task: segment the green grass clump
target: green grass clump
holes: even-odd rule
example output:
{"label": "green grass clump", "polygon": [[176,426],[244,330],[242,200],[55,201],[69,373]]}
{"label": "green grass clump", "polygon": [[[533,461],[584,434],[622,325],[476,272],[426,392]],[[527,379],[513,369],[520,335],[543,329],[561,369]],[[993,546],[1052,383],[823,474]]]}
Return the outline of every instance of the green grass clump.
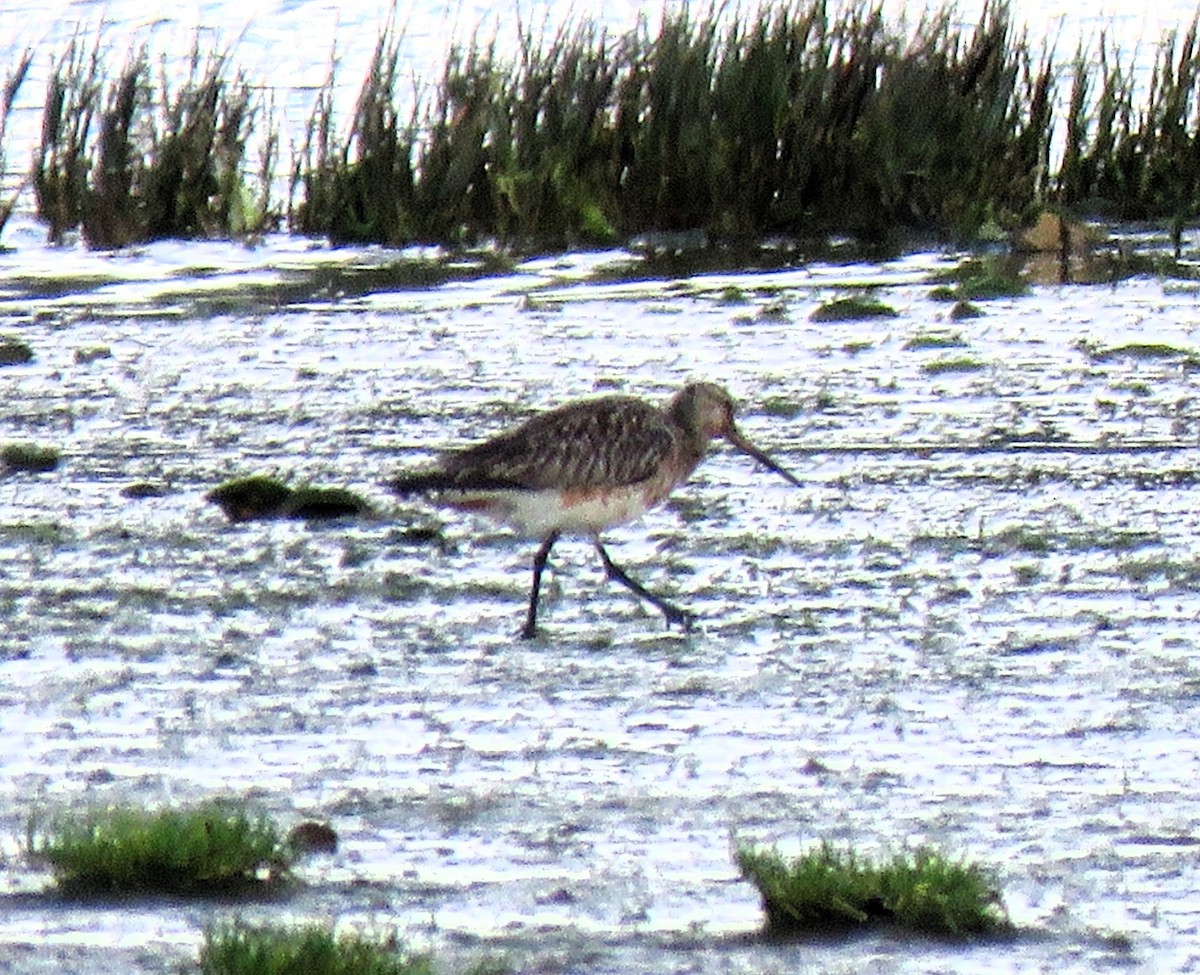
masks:
{"label": "green grass clump", "polygon": [[251,816],[245,809],[233,803],[209,802],[188,809],[151,811],[129,807],[108,807],[77,816],[57,818],[42,826],[32,818],[27,827],[26,848],[32,859],[49,864],[59,889],[74,895],[107,895],[129,893],[165,893],[196,896],[247,891],[287,878],[293,859],[285,840],[268,818]]}
{"label": "green grass clump", "polygon": [[769,416],[785,419],[793,419],[800,415],[804,412],[804,404],[793,398],[782,396],[768,396],[760,404],[761,412]]}
{"label": "green grass clump", "polygon": [[20,522],[8,524],[0,523],[0,541],[49,546],[64,544],[74,539],[72,532],[64,525],[56,522]]}
{"label": "green grass clump", "polygon": [[0,339],[0,365],[13,365],[22,364],[32,361],[34,354],[32,349],[25,341],[7,336]]}
{"label": "green grass clump", "polygon": [[76,349],[73,356],[75,363],[83,365],[89,364],[104,359],[111,359],[113,355],[110,347],[97,345]]}
{"label": "green grass clump", "polygon": [[967,345],[959,333],[931,332],[922,332],[905,341],[902,347],[906,350],[961,348]]}
{"label": "green grass clump", "polygon": [[1133,343],[1107,348],[1085,342],[1077,343],[1079,348],[1087,354],[1092,361],[1101,362],[1119,358],[1127,358],[1137,360],[1172,359],[1181,359],[1188,364],[1200,361],[1200,355],[1194,351],[1163,343],[1145,342]]}
{"label": "green grass clump", "polygon": [[316,924],[297,928],[263,927],[235,924],[207,930],[200,954],[201,975],[358,975],[433,975],[434,967],[426,956],[408,954],[393,940],[373,940],[360,935],[338,935]]}
{"label": "green grass clump", "polygon": [[281,517],[284,512],[284,507],[292,495],[292,489],[276,479],[261,475],[255,475],[225,482],[207,493],[205,499],[217,505],[232,522],[241,522],[261,518]]}
{"label": "green grass clump", "polygon": [[22,471],[36,473],[43,473],[55,470],[60,463],[60,453],[56,448],[44,447],[34,444],[7,444],[0,451],[0,466],[9,471]]}
{"label": "green grass clump", "polygon": [[921,365],[922,372],[929,376],[936,376],[948,374],[976,372],[986,368],[984,363],[976,359],[968,357],[957,357],[937,360]]}
{"label": "green grass clump", "polygon": [[935,300],[950,302],[973,301],[1007,297],[1019,297],[1028,293],[1029,285],[1023,276],[1020,262],[1012,258],[997,258],[984,260],[973,259],[965,261],[957,267],[933,277],[936,284],[929,296]]}
{"label": "green grass clump", "polygon": [[206,500],[218,505],[231,521],[240,522],[257,519],[284,518],[315,520],[370,514],[372,509],[368,502],[347,489],[301,486],[294,489],[271,477],[255,475],[225,482],[207,493]]}
{"label": "green grass clump", "polygon": [[766,915],[766,932],[772,935],[791,935],[847,929],[882,923],[917,932],[960,937],[1000,933],[1010,928],[992,879],[982,867],[951,861],[928,847],[879,865],[861,858],[852,851],[839,851],[826,842],[789,862],[775,850],[740,849],[735,856],[741,874],[759,889]]}
{"label": "green grass clump", "polygon": [[844,297],[821,305],[811,313],[810,320],[814,322],[832,322],[865,320],[876,318],[895,318],[897,314],[893,308],[875,299],[863,297]]}
{"label": "green grass clump", "polygon": [[1193,560],[1178,560],[1165,557],[1127,559],[1118,566],[1117,574],[1135,583],[1144,583],[1155,578],[1162,578],[1172,589],[1193,591],[1200,587],[1200,562]]}
{"label": "green grass clump", "polygon": [[353,492],[344,488],[325,488],[305,485],[295,488],[285,507],[286,517],[310,520],[317,520],[370,514],[372,510],[370,504]]}

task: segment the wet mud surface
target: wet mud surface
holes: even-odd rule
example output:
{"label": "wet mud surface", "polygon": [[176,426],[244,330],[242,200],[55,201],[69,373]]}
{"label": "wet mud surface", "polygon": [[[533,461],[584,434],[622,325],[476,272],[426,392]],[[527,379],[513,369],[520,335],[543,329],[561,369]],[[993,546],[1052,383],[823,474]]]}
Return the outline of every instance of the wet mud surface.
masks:
{"label": "wet mud surface", "polygon": [[[499,954],[523,972],[895,972],[1186,970],[1196,965],[1200,583],[1194,488],[1200,445],[1193,351],[1200,351],[1194,288],[1147,277],[1108,287],[1037,287],[1026,297],[985,302],[983,318],[952,324],[925,279],[944,259],[665,277],[638,273],[629,255],[597,255],[379,285],[383,255],[307,252],[284,240],[251,252],[155,247],[119,262],[80,254],[81,284],[57,278],[33,258],[0,278],[0,330],[30,344],[34,361],[0,368],[0,442],[32,442],[62,450],[57,471],[0,478],[0,963],[15,971],[174,972],[216,918],[316,919],[396,932],[454,967]],[[544,593],[542,639],[518,640],[534,544],[485,523],[389,498],[382,482],[444,447],[472,441],[565,399],[617,390],[663,400],[689,377],[723,382],[743,402],[742,429],[806,482],[800,490],[719,448],[666,507],[608,536],[612,555],[646,583],[700,614],[700,628],[683,636],[604,577],[588,543],[561,542]],[[30,812],[108,802],[180,803],[228,794],[248,797],[283,824],[328,817],[342,840],[337,854],[306,861],[296,891],[269,903],[60,902],[18,851]],[[735,843],[801,845],[822,838],[885,854],[924,843],[995,866],[1019,939],[965,947],[889,936],[773,945],[760,940],[757,895],[732,866]],[[229,524],[203,494],[228,478],[254,474],[353,488],[378,506],[377,519]],[[898,311],[896,319],[813,324],[812,310],[862,284]],[[356,285],[306,287],[336,266]],[[158,496],[128,499],[124,488],[152,484]],[[954,333],[955,348],[912,340]],[[1150,341],[1169,348],[1105,354]]]}

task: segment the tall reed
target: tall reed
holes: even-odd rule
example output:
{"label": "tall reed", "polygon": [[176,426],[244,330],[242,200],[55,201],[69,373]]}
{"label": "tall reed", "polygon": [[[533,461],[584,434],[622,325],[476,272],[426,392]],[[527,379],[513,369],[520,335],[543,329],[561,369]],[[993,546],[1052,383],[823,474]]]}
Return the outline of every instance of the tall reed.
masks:
{"label": "tall reed", "polygon": [[[7,127],[17,93],[23,84],[33,58],[33,50],[26,50],[18,61],[16,67],[7,74],[0,99],[0,232],[2,232],[15,207],[20,187],[14,189],[3,185],[9,176],[7,165]],[[11,191],[11,195],[6,198],[1,194]]]}
{"label": "tall reed", "polygon": [[1119,220],[1167,220],[1178,256],[1183,228],[1200,213],[1200,49],[1197,44],[1200,14],[1181,36],[1177,30],[1168,33],[1159,47],[1145,99],[1141,104],[1132,62],[1126,66],[1106,38],[1101,38],[1098,64],[1092,64],[1082,48],[1075,55],[1073,85],[1069,102],[1066,144],[1057,181],[1057,194],[1064,206],[1100,213]]}
{"label": "tall reed", "polygon": [[[890,26],[875,0],[833,6],[822,0],[787,0],[742,11],[714,1],[710,7],[677,6],[620,34],[584,18],[547,31],[517,21],[514,54],[478,34],[450,50],[437,80],[401,88],[402,33],[386,24],[347,123],[336,118],[334,71],[318,95],[302,145],[293,156],[288,204],[291,230],[343,243],[471,245],[490,241],[523,251],[604,244],[662,231],[685,231],[698,240],[819,242],[847,233],[868,245],[892,246],[915,234],[938,240],[972,241],[982,228],[1016,230],[1044,208],[1130,220],[1165,220],[1180,249],[1184,230],[1200,213],[1200,49],[1197,23],[1166,37],[1144,92],[1132,67],[1103,36],[1095,53],[1081,45],[1065,66],[1015,28],[1005,0],[989,0],[976,24],[963,26],[951,6],[928,12],[908,31]],[[268,199],[279,143],[268,107],[224,55],[193,53],[186,78],[176,86],[143,50],[132,53],[115,77],[107,77],[100,51],[75,38],[56,61],[47,90],[42,139],[32,177],[39,211],[55,241],[78,227],[93,246],[111,247],[160,237],[241,236],[272,228],[278,218]],[[258,172],[249,164],[247,145],[257,139],[264,147]],[[12,74],[7,105],[27,66]],[[1063,97],[1057,88],[1060,75],[1071,79]]]}
{"label": "tall reed", "polygon": [[400,38],[386,28],[381,34],[367,75],[361,89],[347,140],[338,145],[333,105],[335,75],[332,68],[311,115],[304,147],[294,160],[291,182],[291,226],[300,233],[325,235],[334,243],[366,241],[400,245],[422,236],[423,228],[415,223],[413,154],[416,135],[415,119],[404,120],[397,93],[397,72]]}
{"label": "tall reed", "polygon": [[[1035,62],[1024,37],[1015,37],[1004,4],[989,5],[979,26],[966,35],[947,11],[925,18],[908,45],[886,29],[880,9],[861,5],[831,15],[821,0],[799,0],[739,18],[714,5],[700,16],[687,6],[615,38],[588,21],[544,37],[522,30],[516,62],[501,62],[494,42],[455,47],[432,99],[418,107],[404,128],[370,121],[394,115],[395,41],[383,38],[363,88],[349,146],[339,151],[330,146],[332,101],[322,97],[313,116],[305,168],[292,182],[304,190],[300,227],[339,239],[531,242],[558,245],[664,230],[702,230],[721,237],[812,236],[837,231],[883,238],[900,226],[968,236],[987,218],[1017,221],[1044,190],[1054,68],[1049,58]],[[358,215],[394,214],[390,221],[345,218],[347,196]],[[382,155],[393,163],[373,173],[371,162]]]}
{"label": "tall reed", "polygon": [[48,87],[41,144],[35,163],[34,183],[39,215],[48,223],[50,239],[60,242],[66,233],[80,227],[90,246],[110,248],[154,239],[244,235],[268,229],[276,219],[269,202],[270,174],[275,164],[278,142],[269,117],[257,189],[246,164],[246,147],[263,110],[246,79],[240,74],[229,80],[225,55],[204,55],[194,47],[185,80],[173,90],[164,64],[155,82],[146,49],[130,54],[116,78],[105,81],[99,43],[88,49],[77,36],[54,67]]}
{"label": "tall reed", "polygon": [[78,36],[73,38],[55,64],[48,83],[43,118],[41,143],[34,163],[33,179],[38,215],[48,224],[48,236],[52,242],[61,242],[65,234],[80,225],[87,191],[90,162],[88,143],[93,119],[98,109],[102,86],[99,46],[93,46],[89,52]]}

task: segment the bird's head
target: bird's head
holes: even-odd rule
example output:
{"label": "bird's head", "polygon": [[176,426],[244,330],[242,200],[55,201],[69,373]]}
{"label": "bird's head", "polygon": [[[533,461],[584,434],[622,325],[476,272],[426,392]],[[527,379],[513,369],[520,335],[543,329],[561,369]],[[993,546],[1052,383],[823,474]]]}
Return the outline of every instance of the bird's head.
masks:
{"label": "bird's head", "polygon": [[706,442],[716,438],[724,438],[736,449],[758,461],[762,465],[777,473],[796,486],[803,486],[799,480],[746,438],[740,431],[735,422],[736,404],[732,397],[724,388],[712,383],[694,382],[684,386],[671,402],[668,411],[683,428],[694,432]]}

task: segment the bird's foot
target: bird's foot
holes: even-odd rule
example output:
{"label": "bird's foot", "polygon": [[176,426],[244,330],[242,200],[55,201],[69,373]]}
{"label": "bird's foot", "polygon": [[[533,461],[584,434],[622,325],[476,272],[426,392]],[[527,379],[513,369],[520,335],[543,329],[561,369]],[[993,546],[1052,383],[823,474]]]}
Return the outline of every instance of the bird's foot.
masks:
{"label": "bird's foot", "polygon": [[682,632],[686,633],[692,631],[698,620],[698,616],[694,613],[672,604],[660,604],[659,607],[665,615],[668,628],[673,624],[679,626]]}

